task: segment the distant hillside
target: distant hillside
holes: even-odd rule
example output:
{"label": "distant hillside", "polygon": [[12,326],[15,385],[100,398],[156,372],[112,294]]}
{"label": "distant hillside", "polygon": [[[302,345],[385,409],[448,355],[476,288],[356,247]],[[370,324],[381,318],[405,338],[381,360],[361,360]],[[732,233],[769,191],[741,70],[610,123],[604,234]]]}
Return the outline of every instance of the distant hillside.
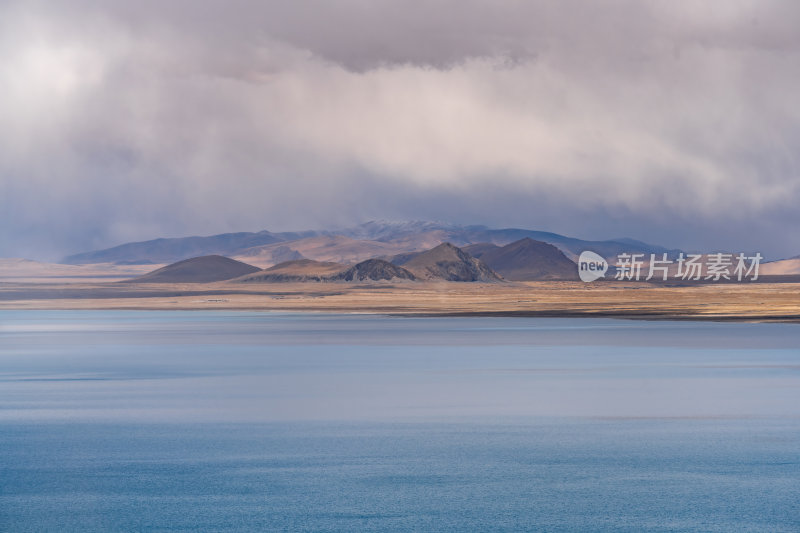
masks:
{"label": "distant hillside", "polygon": [[502,247],[484,248],[480,256],[480,260],[507,280],[520,281],[547,280],[574,280],[578,279],[576,263],[567,258],[561,250],[550,244],[528,238],[525,238]]}
{"label": "distant hillside", "polygon": [[474,257],[480,259],[483,254],[489,251],[496,250],[501,247],[497,245],[492,243],[477,243],[466,246],[463,246],[462,249]]}
{"label": "distant hillside", "polygon": [[568,258],[575,259],[585,250],[591,250],[608,259],[616,258],[619,253],[661,253],[666,252],[675,257],[681,251],[635,241],[622,242],[614,240],[592,241],[573,238],[553,233],[513,228],[508,229],[488,229],[471,231],[459,234],[460,238],[472,243],[490,243],[502,246],[525,238],[529,238],[534,240],[551,244],[563,251]]}
{"label": "distant hillside", "polygon": [[501,277],[479,260],[471,256],[457,247],[449,243],[444,243],[434,248],[419,254],[405,262],[402,266],[421,279],[440,279],[450,281],[500,281]]}
{"label": "distant hillside", "polygon": [[298,282],[324,281],[346,269],[345,265],[333,262],[321,262],[307,259],[288,261],[274,266],[233,280],[234,282],[253,283]]}
{"label": "distant hillside", "polygon": [[280,245],[272,250],[270,260],[277,264],[289,261],[293,261],[297,260],[306,259],[302,254],[286,245]]}
{"label": "distant hillside", "polygon": [[218,255],[211,255],[188,259],[166,266],[126,282],[147,283],[207,283],[228,280],[259,271],[257,267]]}
{"label": "distant hillside", "polygon": [[[614,258],[622,252],[647,254],[668,252],[675,256],[679,251],[624,238],[615,240],[593,241],[577,239],[553,233],[514,228],[492,229],[482,226],[465,226],[428,222],[377,222],[373,221],[351,228],[333,231],[230,233],[211,236],[161,239],[130,243],[103,250],[82,253],[66,257],[63,262],[69,264],[110,263],[124,264],[148,262],[163,264],[197,256],[217,254],[235,258],[263,267],[303,257],[320,261],[332,261],[352,264],[372,258],[385,258],[424,251],[445,242],[464,247],[478,243],[502,246],[526,238],[548,243],[560,248],[568,258],[575,259],[583,250],[591,250],[607,258]],[[478,256],[485,250],[473,249]]]}
{"label": "distant hillside", "polygon": [[[404,222],[371,221],[356,227],[340,231],[339,233],[361,239],[371,239],[383,242],[391,242],[401,239],[408,241],[419,238],[424,235],[438,239],[436,243],[428,241],[428,247],[444,242],[449,242],[466,250],[467,246],[479,243],[483,245],[490,244],[501,246],[526,238],[552,244],[562,250],[568,258],[575,259],[584,250],[591,250],[607,258],[614,258],[621,253],[668,253],[676,256],[681,251],[626,238],[596,241],[579,239],[565,236],[556,233],[517,228],[494,229],[478,225],[461,226],[452,224],[420,221]],[[410,248],[405,252],[415,251]]]}
{"label": "distant hillside", "polygon": [[354,227],[332,232],[331,233],[343,235],[352,238],[360,240],[370,240],[386,242],[427,233],[446,231],[461,227],[445,223],[422,221],[394,222],[390,221],[370,221]]}
{"label": "distant hillside", "polygon": [[267,231],[256,233],[231,233],[205,237],[164,238],[125,244],[104,250],[75,254],[64,259],[62,263],[71,264],[82,264],[106,262],[111,263],[124,263],[149,261],[153,263],[165,263],[177,261],[187,258],[210,255],[233,255],[236,251],[249,247],[278,242],[282,241],[282,238]]}
{"label": "distant hillside", "polygon": [[359,263],[350,268],[345,271],[331,277],[331,280],[335,281],[339,280],[344,281],[368,281],[391,280],[415,280],[416,278],[411,272],[404,268],[380,259],[369,259],[369,260]]}
{"label": "distant hillside", "polygon": [[322,235],[297,240],[290,243],[279,243],[253,247],[242,250],[235,256],[239,259],[261,265],[273,264],[273,257],[278,249],[289,247],[304,257],[318,261],[346,263],[353,263],[383,255],[396,253],[406,247],[374,241],[353,239],[342,235]]}
{"label": "distant hillside", "polygon": [[767,275],[800,275],[800,256],[792,258],[765,263],[760,266],[760,274]]}

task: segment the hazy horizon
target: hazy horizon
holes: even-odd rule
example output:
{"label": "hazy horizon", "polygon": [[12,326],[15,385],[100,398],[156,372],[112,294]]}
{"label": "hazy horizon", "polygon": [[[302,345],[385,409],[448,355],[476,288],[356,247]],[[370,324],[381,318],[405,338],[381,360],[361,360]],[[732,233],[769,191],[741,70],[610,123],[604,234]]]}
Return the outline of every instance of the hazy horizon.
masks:
{"label": "hazy horizon", "polygon": [[773,259],[800,255],[800,112],[794,102],[800,88],[800,5],[786,2],[594,2],[441,1],[412,6],[396,0],[285,3],[103,2],[82,1],[63,3],[9,1],[0,5],[0,92],[0,256],[57,260],[69,254],[155,238],[260,230],[291,231],[353,226],[368,220],[444,220],[455,224],[536,229],[586,239],[631,238],[682,250],[757,251]]}

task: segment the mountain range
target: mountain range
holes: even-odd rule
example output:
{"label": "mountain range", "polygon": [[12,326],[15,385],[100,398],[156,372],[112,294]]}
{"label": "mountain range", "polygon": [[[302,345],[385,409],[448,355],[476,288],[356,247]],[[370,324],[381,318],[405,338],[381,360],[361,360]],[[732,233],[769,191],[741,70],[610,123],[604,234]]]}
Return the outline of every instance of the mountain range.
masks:
{"label": "mountain range", "polygon": [[[425,251],[401,253],[388,258],[372,257],[354,264],[330,261],[318,261],[306,258],[289,260],[265,269],[233,259],[218,255],[201,256],[179,261],[135,278],[125,280],[126,283],[212,283],[216,282],[253,283],[307,282],[436,281],[479,282],[524,281],[573,281],[577,279],[577,265],[556,246],[527,237],[503,246],[490,243],[477,243],[460,248],[447,241]],[[800,262],[800,257],[764,264],[761,274],[776,276],[796,275]],[[290,257],[303,256],[293,251],[282,254]],[[359,242],[348,237],[339,236],[333,240],[333,246],[339,238]],[[85,268],[81,267],[61,265],[65,268]]]}
{"label": "mountain range", "polygon": [[462,226],[445,223],[421,221],[403,222],[370,221],[355,227],[338,230],[287,232],[274,233],[269,231],[229,233],[202,237],[163,238],[146,241],[128,243],[106,249],[79,253],[64,258],[63,264],[115,263],[120,264],[164,264],[204,255],[223,255],[264,268],[289,260],[310,259],[319,261],[352,264],[378,257],[385,260],[398,255],[425,251],[446,242],[458,247],[465,247],[479,243],[492,244],[501,247],[524,238],[547,243],[557,248],[569,259],[574,261],[583,250],[591,250],[606,258],[613,258],[620,253],[664,253],[676,254],[680,251],[629,239],[620,239],[593,241],[574,238],[554,233],[516,228],[492,229],[485,226]]}
{"label": "mountain range", "polygon": [[293,282],[436,281],[481,282],[556,280],[573,280],[577,278],[576,264],[553,245],[526,238],[501,247],[493,244],[478,244],[470,247],[482,260],[446,241],[425,251],[399,254],[387,259],[373,257],[352,265],[336,262],[307,259],[292,259],[264,269],[229,258],[217,255],[202,256],[184,260],[162,267],[142,276],[126,281],[136,283],[208,283],[222,281],[238,283],[276,283]]}

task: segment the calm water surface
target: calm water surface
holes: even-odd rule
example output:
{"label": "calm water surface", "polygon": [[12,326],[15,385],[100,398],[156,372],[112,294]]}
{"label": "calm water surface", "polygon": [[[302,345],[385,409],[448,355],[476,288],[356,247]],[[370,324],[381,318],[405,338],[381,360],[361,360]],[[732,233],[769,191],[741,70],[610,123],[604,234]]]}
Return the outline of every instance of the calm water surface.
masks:
{"label": "calm water surface", "polygon": [[791,324],[736,324],[573,319],[477,318],[395,318],[379,316],[201,312],[86,312],[0,311],[0,531],[246,531],[250,530],[307,531],[800,531],[800,326]]}

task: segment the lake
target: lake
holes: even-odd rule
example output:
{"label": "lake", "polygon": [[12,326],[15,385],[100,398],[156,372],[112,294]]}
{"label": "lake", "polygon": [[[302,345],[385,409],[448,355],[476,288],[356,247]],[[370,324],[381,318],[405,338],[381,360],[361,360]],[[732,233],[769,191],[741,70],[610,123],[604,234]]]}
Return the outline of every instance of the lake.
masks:
{"label": "lake", "polygon": [[635,531],[800,531],[800,325],[539,318],[420,318],[367,315],[156,311],[0,311],[0,531]]}

